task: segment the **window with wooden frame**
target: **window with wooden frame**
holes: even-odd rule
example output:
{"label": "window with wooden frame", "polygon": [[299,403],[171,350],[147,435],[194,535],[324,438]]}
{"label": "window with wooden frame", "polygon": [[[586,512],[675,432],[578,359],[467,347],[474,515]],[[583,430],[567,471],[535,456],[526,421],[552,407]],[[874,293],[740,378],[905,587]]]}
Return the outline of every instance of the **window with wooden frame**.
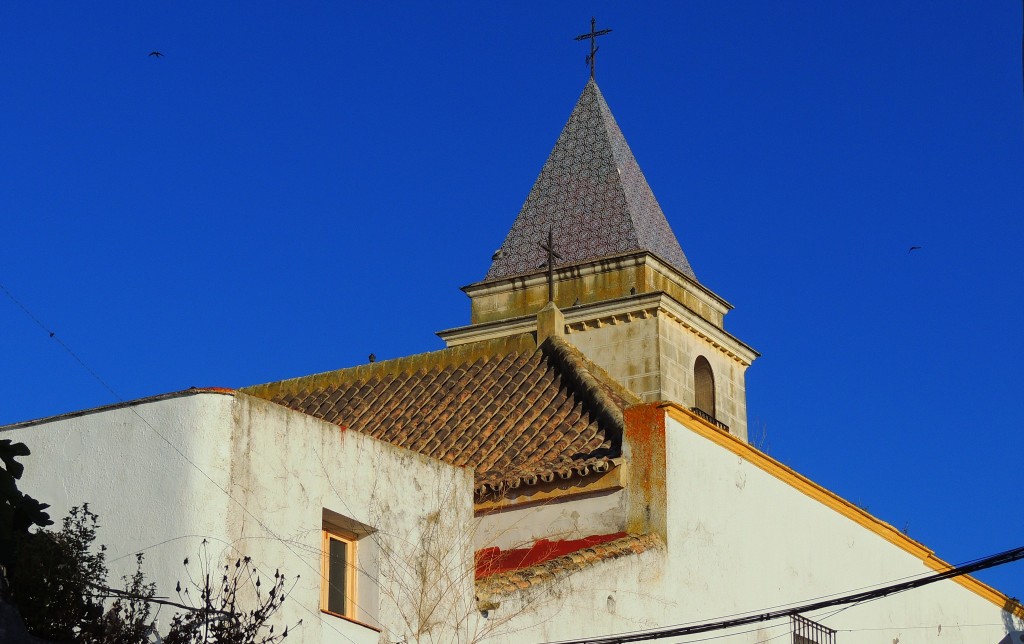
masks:
{"label": "window with wooden frame", "polygon": [[356,550],[357,542],[355,534],[332,527],[325,526],[323,530],[322,553],[321,611],[350,619],[355,618],[356,568]]}

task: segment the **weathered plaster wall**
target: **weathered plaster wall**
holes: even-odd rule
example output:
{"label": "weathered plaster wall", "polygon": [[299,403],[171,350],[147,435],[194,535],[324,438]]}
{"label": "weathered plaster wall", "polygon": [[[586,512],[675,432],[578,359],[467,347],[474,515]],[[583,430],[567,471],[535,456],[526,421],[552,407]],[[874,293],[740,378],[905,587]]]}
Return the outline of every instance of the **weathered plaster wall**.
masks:
{"label": "weathered plaster wall", "polygon": [[[674,621],[681,622],[796,602],[883,584],[933,571],[915,554],[857,522],[669,416],[667,423],[670,585],[683,604]],[[829,617],[818,615],[827,627],[842,630],[842,642],[965,642],[997,644],[1004,637],[1006,616],[999,606],[952,581],[944,582],[853,607]],[[923,547],[910,541],[903,545],[924,551]],[[746,641],[762,641],[750,636]]]}
{"label": "weathered plaster wall", "polygon": [[[132,563],[131,553],[145,549],[147,577],[167,596],[182,577],[182,559],[197,556],[204,538],[215,561],[232,561],[246,554],[269,576],[277,569],[298,580],[276,624],[304,623],[288,641],[363,644],[398,640],[428,621],[410,606],[437,605],[434,641],[450,641],[475,623],[471,533],[473,474],[262,400],[239,394],[198,393],[135,403],[127,408],[102,410],[0,431],[0,436],[27,443],[32,450],[21,486],[25,492],[52,504],[57,521],[70,506],[88,501],[103,523],[97,541],[108,545],[113,580]],[[324,508],[374,528],[358,545],[358,620],[383,628],[385,633],[319,611],[321,530]],[[145,424],[151,425],[186,455],[194,467]],[[162,623],[169,623],[170,613],[163,612]]]}
{"label": "weathered plaster wall", "polygon": [[[384,629],[386,641],[396,641],[420,626],[427,616],[416,613],[419,607],[437,602],[439,612],[432,617],[443,620],[434,634],[445,642],[445,634],[476,618],[472,584],[472,472],[452,466],[255,398],[239,395],[234,409],[235,431],[232,439],[234,471],[232,493],[267,525],[274,527],[287,543],[266,539],[267,531],[246,513],[236,510],[230,518],[231,529],[243,540],[266,543],[263,556],[270,561],[295,562],[289,567],[302,574],[293,615],[297,620],[309,606],[317,613],[320,589],[319,566],[320,533],[323,508],[376,529],[372,535],[359,541],[358,619]],[[331,641],[341,633],[368,637],[364,629],[328,614],[312,620],[306,613],[304,642]]]}
{"label": "weathered plaster wall", "polygon": [[182,559],[195,556],[204,537],[225,535],[228,500],[216,487],[228,488],[230,475],[228,438],[231,430],[230,396],[207,394],[164,399],[28,425],[0,429],[0,437],[27,444],[33,453],[22,460],[26,471],[19,485],[21,490],[51,505],[49,512],[57,530],[70,507],[86,503],[98,515],[101,528],[96,542],[106,544],[112,582],[134,566],[133,552],[146,550],[145,568],[150,579],[159,580],[161,593],[170,594],[182,573]]}
{"label": "weathered plaster wall", "polygon": [[[488,642],[560,641],[725,618],[858,590],[932,572],[920,557],[929,552],[920,545],[897,536],[886,538],[867,514],[858,522],[786,481],[798,476],[779,465],[775,475],[741,454],[755,452],[740,441],[708,427],[696,432],[670,416],[665,420],[666,486],[668,501],[667,548],[603,562],[548,584],[493,597],[501,603],[486,619],[494,630]],[[1018,640],[1024,623],[1000,609],[1002,605],[950,580],[841,610],[831,609],[807,616],[839,631],[837,641],[843,644],[895,643],[1009,644]],[[728,636],[728,641],[744,644],[791,641],[789,619],[783,618],[759,624],[712,632],[694,638]]]}
{"label": "weathered plaster wall", "polygon": [[563,578],[556,584],[535,587],[500,598],[500,605],[489,612],[480,629],[488,644],[521,644],[525,642],[546,642],[633,631],[672,623],[673,613],[680,608],[679,604],[665,588],[663,570],[665,555],[664,550],[650,550],[642,554],[606,561]]}
{"label": "weathered plaster wall", "polygon": [[667,528],[666,460],[664,412],[658,403],[649,403],[628,408],[625,412],[625,431],[623,443],[623,453],[626,463],[625,471],[626,531],[631,534],[656,534],[665,540]]}
{"label": "weathered plaster wall", "polygon": [[[197,554],[200,540],[207,537],[214,558],[232,560],[241,553],[252,555],[260,569],[301,576],[281,614],[281,623],[305,622],[294,634],[295,641],[365,644],[400,640],[434,617],[426,642],[468,641],[479,635],[493,642],[545,641],[611,633],[712,618],[840,593],[928,572],[925,549],[835,501],[823,502],[792,483],[798,476],[756,454],[745,444],[701,425],[685,426],[683,413],[672,409],[665,423],[667,547],[600,563],[548,585],[509,595],[481,621],[476,610],[472,580],[472,474],[245,395],[195,393],[0,430],[0,436],[29,444],[23,490],[53,504],[57,519],[69,506],[88,500],[103,519],[99,540],[109,545],[113,567],[130,565],[132,551],[147,549],[147,570],[166,595],[181,575],[180,559]],[[842,632],[842,644],[898,641],[902,644],[936,642],[996,644],[1004,641],[1008,626],[1021,629],[998,605],[952,580],[830,614],[809,615]],[[376,530],[360,548],[360,620],[381,625],[383,632],[319,612],[319,534],[324,508]],[[623,494],[615,492],[557,505],[544,505],[532,516],[523,508],[522,521],[545,527],[574,524],[573,511],[593,525],[619,508]],[[735,633],[730,642],[766,642],[787,634],[786,622]],[[198,466],[194,467],[148,427],[148,422]],[[245,512],[212,484],[200,469],[243,504]],[[439,606],[439,612],[424,615],[423,606]]]}
{"label": "weathered plaster wall", "polygon": [[613,534],[626,530],[625,496],[623,490],[610,490],[587,495],[539,502],[531,505],[513,507],[481,516],[474,534],[474,550],[491,547],[511,549],[532,545],[537,539],[569,540],[596,535]]}

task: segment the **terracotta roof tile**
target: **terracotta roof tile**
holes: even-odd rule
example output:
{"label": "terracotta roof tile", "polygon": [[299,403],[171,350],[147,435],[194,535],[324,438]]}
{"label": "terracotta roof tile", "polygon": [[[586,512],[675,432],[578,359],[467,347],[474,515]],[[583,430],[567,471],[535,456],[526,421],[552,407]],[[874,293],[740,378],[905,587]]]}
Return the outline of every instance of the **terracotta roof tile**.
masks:
{"label": "terracotta roof tile", "polygon": [[556,581],[578,571],[603,562],[663,547],[662,539],[654,534],[628,535],[612,541],[608,541],[529,566],[512,570],[507,570],[476,578],[476,594],[479,602],[497,595],[505,594],[540,584]]}
{"label": "terracotta roof tile", "polygon": [[620,453],[624,407],[640,401],[562,339],[553,337],[538,348],[529,336],[479,343],[292,380],[247,388],[242,391],[455,465],[475,468],[478,494],[609,470]]}

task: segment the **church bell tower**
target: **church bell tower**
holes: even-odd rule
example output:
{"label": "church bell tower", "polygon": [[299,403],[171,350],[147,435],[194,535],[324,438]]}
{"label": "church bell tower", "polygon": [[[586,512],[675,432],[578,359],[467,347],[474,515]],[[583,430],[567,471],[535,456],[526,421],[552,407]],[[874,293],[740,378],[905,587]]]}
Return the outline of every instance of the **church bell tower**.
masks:
{"label": "church bell tower", "polygon": [[698,280],[593,78],[589,79],[553,149],[483,280],[462,288],[471,298],[471,325],[438,333],[449,346],[521,333],[536,333],[539,344],[548,334],[559,334],[644,401],[672,401],[731,434],[747,440],[745,370],[759,354],[723,329],[724,316],[732,307]]}

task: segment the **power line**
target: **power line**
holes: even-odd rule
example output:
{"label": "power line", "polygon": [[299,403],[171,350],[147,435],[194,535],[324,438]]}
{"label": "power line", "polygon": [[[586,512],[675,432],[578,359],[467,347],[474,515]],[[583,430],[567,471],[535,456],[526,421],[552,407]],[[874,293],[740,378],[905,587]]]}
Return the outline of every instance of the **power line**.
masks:
{"label": "power line", "polygon": [[[674,628],[705,623],[709,621],[724,621],[734,617],[744,616],[772,611],[788,607],[792,607],[828,598],[845,596],[864,590],[880,588],[907,580],[923,578],[934,573],[929,571],[905,576],[837,592],[820,595],[809,599],[778,604],[762,608],[755,611],[744,611],[717,616],[711,620],[696,620],[673,625],[665,628]],[[858,605],[854,602],[817,619],[826,619]],[[626,631],[616,634],[620,636],[652,632],[651,629],[638,629],[631,631]],[[960,567],[982,560],[982,557],[960,562]],[[690,641],[696,642],[732,636],[732,634]],[[736,634],[742,634],[755,631],[743,631]]]}
{"label": "power line", "polygon": [[54,340],[84,369],[120,402],[124,402],[108,384],[93,370],[52,330],[41,321],[23,304],[0,282],[0,288],[14,304],[20,308],[30,319]]}
{"label": "power line", "polygon": [[875,632],[894,631],[917,630],[933,630],[939,628],[948,629],[987,628],[995,626],[1005,626],[1005,623],[984,623],[980,624],[957,624],[945,625],[939,624],[912,626],[899,626],[868,628],[844,629],[836,629],[836,632]]}
{"label": "power line", "polygon": [[[821,595],[808,599],[773,605],[754,611],[744,611],[723,615],[716,616],[713,620],[696,620],[674,625],[665,628],[673,628],[704,623],[708,621],[724,621],[734,617],[738,617],[753,614],[761,614],[765,612],[805,604],[811,601],[816,601],[834,597],[840,597],[864,590],[879,588],[907,580],[924,578],[933,572],[923,572],[888,580],[838,592]],[[651,629],[639,629],[631,631],[625,631],[617,634],[620,636],[652,632]],[[825,618],[831,617],[857,605],[850,604],[828,614]],[[967,565],[983,559],[977,558],[962,562],[958,565]],[[714,639],[727,636],[716,636],[708,639]],[[689,640],[696,642],[706,640]],[[744,631],[740,634],[754,631]]]}
{"label": "power line", "polygon": [[977,560],[972,563],[951,568],[919,579],[893,584],[877,589],[850,594],[836,598],[812,602],[791,608],[752,614],[742,617],[637,633],[613,635],[575,640],[562,640],[548,644],[620,644],[702,633],[767,621],[836,606],[870,601],[930,584],[1019,560],[1024,558],[1024,546]]}

